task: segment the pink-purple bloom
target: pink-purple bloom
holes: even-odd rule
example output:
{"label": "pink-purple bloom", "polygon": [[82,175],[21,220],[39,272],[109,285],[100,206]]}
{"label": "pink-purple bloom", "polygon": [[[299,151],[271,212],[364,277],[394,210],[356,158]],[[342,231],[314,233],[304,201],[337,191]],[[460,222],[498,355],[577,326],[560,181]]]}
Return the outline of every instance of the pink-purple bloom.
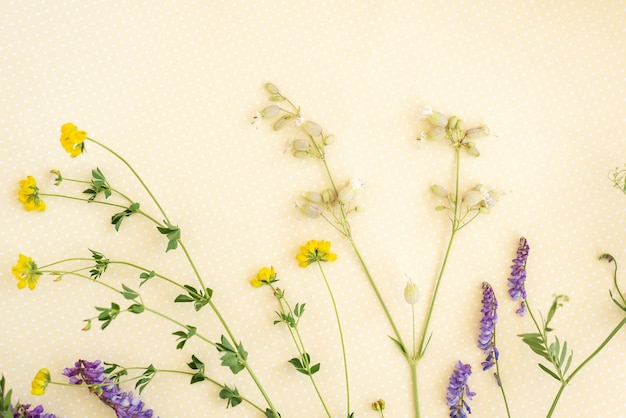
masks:
{"label": "pink-purple bloom", "polygon": [[15,406],[9,406],[13,418],[57,418],[54,414],[50,414],[44,413],[44,409],[41,405],[34,407],[36,408],[31,409],[31,404],[19,404],[19,403]]}
{"label": "pink-purple bloom", "polygon": [[450,378],[447,394],[447,404],[450,408],[450,418],[467,418],[466,412],[471,414],[471,410],[465,398],[471,400],[476,394],[469,389],[468,382],[469,377],[471,374],[471,366],[458,361]]}
{"label": "pink-purple bloom", "polygon": [[526,269],[526,264],[529,252],[529,246],[525,238],[521,236],[517,252],[517,257],[513,260],[513,264],[511,267],[511,276],[508,280],[509,290],[509,294],[513,300],[523,299],[520,305],[520,308],[515,312],[521,316],[525,315],[526,309],[525,299],[527,295],[524,284],[527,276]]}
{"label": "pink-purple bloom", "polygon": [[499,358],[499,352],[495,344],[495,328],[497,321],[497,313],[498,303],[494,293],[493,289],[489,283],[483,282],[482,286],[483,290],[482,309],[483,316],[480,322],[480,331],[478,339],[478,346],[487,356],[485,361],[481,363],[483,371],[491,368]]}
{"label": "pink-purple bloom", "polygon": [[78,385],[97,385],[89,387],[90,391],[98,396],[103,403],[115,410],[117,418],[150,418],[154,415],[151,409],[144,410],[145,403],[138,397],[134,396],[132,392],[125,392],[111,379],[104,372],[104,368],[99,360],[92,362],[84,360],[78,360],[73,367],[64,369],[63,375],[69,377],[70,383]]}

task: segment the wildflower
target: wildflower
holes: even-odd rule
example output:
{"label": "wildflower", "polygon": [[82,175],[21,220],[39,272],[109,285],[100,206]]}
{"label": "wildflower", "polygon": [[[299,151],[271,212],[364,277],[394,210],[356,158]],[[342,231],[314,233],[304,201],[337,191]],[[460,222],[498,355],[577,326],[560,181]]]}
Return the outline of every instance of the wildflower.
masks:
{"label": "wildflower", "polygon": [[72,368],[65,368],[63,374],[69,378],[71,384],[79,385],[83,384],[90,385],[89,390],[97,395],[101,401],[115,411],[117,417],[150,418],[154,415],[151,409],[144,410],[145,404],[137,397],[130,392],[125,392],[111,379],[104,374],[104,370],[99,360],[92,362],[84,360],[78,360]]}
{"label": "wildflower", "polygon": [[494,293],[493,289],[489,283],[483,282],[482,286],[483,290],[483,297],[482,301],[483,307],[481,310],[483,316],[480,322],[480,331],[478,341],[478,346],[487,356],[485,361],[481,363],[483,370],[487,370],[493,366],[499,357],[499,353],[495,343],[495,328],[497,321],[497,313],[498,303]]}
{"label": "wildflower", "polygon": [[87,136],[87,132],[78,129],[74,124],[70,123],[65,123],[61,128],[61,135],[60,140],[61,144],[65,150],[69,153],[71,158],[78,156],[84,152],[84,141]]}
{"label": "wildflower", "polygon": [[255,278],[250,281],[253,286],[258,288],[264,284],[268,284],[273,283],[277,281],[275,271],[273,267],[268,268],[264,266],[257,274]]}
{"label": "wildflower", "polygon": [[58,186],[59,185],[60,185],[63,180],[63,177],[61,173],[58,169],[54,169],[50,171],[50,173],[55,175],[56,176],[54,180],[54,185]]}
{"label": "wildflower", "polygon": [[33,259],[22,254],[19,254],[17,264],[12,267],[12,273],[18,281],[17,286],[20,290],[27,286],[30,290],[34,290],[42,273],[38,269],[36,264]]}
{"label": "wildflower", "polygon": [[47,368],[43,368],[39,370],[31,384],[32,388],[31,390],[31,394],[37,396],[44,395],[47,387],[50,382],[50,373]]}
{"label": "wildflower", "polygon": [[517,300],[522,299],[520,307],[516,312],[521,316],[525,315],[526,305],[524,301],[526,298],[526,292],[524,284],[527,276],[526,269],[526,264],[529,252],[529,246],[525,238],[521,237],[518,244],[517,257],[513,261],[511,276],[508,280],[509,293],[512,300]]}
{"label": "wildflower", "polygon": [[475,393],[471,392],[467,383],[468,379],[471,374],[471,366],[468,364],[463,364],[460,360],[455,367],[453,373],[450,378],[447,394],[447,404],[450,408],[450,417],[455,418],[466,418],[467,414],[464,412],[471,413],[471,410],[467,402],[464,398],[471,400]]}
{"label": "wildflower", "polygon": [[438,126],[435,126],[427,131],[422,131],[420,135],[420,140],[425,140],[432,141],[441,140],[445,138],[447,134],[446,128]]}
{"label": "wildflower", "polygon": [[448,119],[445,115],[440,112],[434,111],[430,107],[426,107],[422,112],[423,117],[434,127],[446,127],[448,124]]}
{"label": "wildflower", "polygon": [[405,287],[404,292],[404,298],[407,303],[411,305],[412,305],[416,304],[419,297],[419,290],[417,284],[412,281],[412,279],[409,279]]}
{"label": "wildflower", "polygon": [[494,207],[503,193],[499,191],[486,189],[485,185],[479,184],[465,194],[462,199],[466,206],[470,208],[481,208],[490,209]]}
{"label": "wildflower", "polygon": [[20,188],[18,192],[18,199],[24,206],[27,211],[37,210],[38,211],[44,211],[46,207],[45,202],[39,198],[39,189],[36,182],[35,177],[29,176],[25,179],[20,181]]}
{"label": "wildflower", "polygon": [[329,262],[337,260],[337,255],[330,252],[331,242],[323,241],[309,240],[305,245],[300,247],[300,253],[296,255],[296,258],[299,262],[299,266],[304,268],[314,262]]}
{"label": "wildflower", "polygon": [[339,191],[338,198],[339,202],[345,205],[350,203],[354,199],[357,190],[363,188],[367,186],[367,182],[360,178],[354,178],[343,188]]}
{"label": "wildflower", "polygon": [[56,415],[44,413],[44,409],[43,406],[39,405],[35,407],[31,410],[31,403],[23,404],[19,404],[19,403],[15,406],[9,406],[10,417],[29,418],[57,418]]}
{"label": "wildflower", "polygon": [[301,213],[308,217],[313,219],[318,218],[322,215],[323,210],[322,206],[321,206],[316,203],[306,201],[304,202],[296,202],[295,207],[299,209]]}

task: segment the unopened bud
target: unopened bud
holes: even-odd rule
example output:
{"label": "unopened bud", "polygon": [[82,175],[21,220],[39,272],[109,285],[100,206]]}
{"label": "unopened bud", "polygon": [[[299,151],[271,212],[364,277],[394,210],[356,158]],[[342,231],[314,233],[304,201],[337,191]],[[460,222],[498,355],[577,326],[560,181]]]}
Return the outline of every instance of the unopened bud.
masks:
{"label": "unopened bud", "polygon": [[385,409],[385,401],[382,399],[380,399],[372,403],[372,410],[377,411],[381,411]]}
{"label": "unopened bud", "polygon": [[447,127],[452,130],[455,129],[459,120],[457,116],[453,116],[448,119]]}
{"label": "unopened bud", "polygon": [[473,140],[489,135],[490,133],[488,126],[482,126],[484,127],[471,128],[466,131],[465,138],[469,140]]}
{"label": "unopened bud", "polygon": [[300,203],[296,203],[295,206],[299,209],[301,213],[310,218],[318,218],[322,215],[323,210],[321,206],[315,203],[311,202],[304,202]]}
{"label": "unopened bud", "polygon": [[419,137],[423,140],[437,140],[444,139],[446,136],[446,128],[442,127],[433,127],[427,131],[421,133],[421,137]]}
{"label": "unopened bud", "polygon": [[279,92],[278,88],[273,84],[268,82],[268,83],[265,84],[265,89],[271,94],[278,94]]}
{"label": "unopened bud", "polygon": [[268,118],[272,118],[278,115],[280,111],[279,107],[275,105],[271,105],[266,107],[260,112],[262,117],[267,119]]}
{"label": "unopened bud", "polygon": [[305,139],[297,139],[293,141],[292,140],[291,144],[291,148],[295,151],[303,151],[308,152],[310,149],[311,145],[309,140]]}
{"label": "unopened bud", "polygon": [[321,193],[308,191],[302,194],[302,197],[308,201],[312,203],[323,203],[323,198]]}
{"label": "unopened bud", "polygon": [[416,284],[411,280],[409,280],[406,285],[405,289],[404,290],[404,298],[407,303],[411,305],[412,305],[416,304],[419,297],[419,290]]}
{"label": "unopened bud", "polygon": [[335,138],[333,134],[329,134],[331,135],[326,136],[323,141],[323,144],[327,146],[331,144],[334,140],[334,138]]}
{"label": "unopened bud", "polygon": [[330,203],[336,200],[337,196],[336,192],[332,189],[326,189],[321,193],[322,197],[322,201],[325,203]]}
{"label": "unopened bud", "polygon": [[480,155],[480,153],[473,143],[469,143],[464,145],[468,154],[474,157],[479,157]]}
{"label": "unopened bud", "polygon": [[302,124],[302,128],[312,137],[318,137],[322,134],[322,130],[321,126],[314,122],[310,121],[306,121],[306,122]]}
{"label": "unopened bud", "polygon": [[356,194],[356,191],[354,187],[350,184],[348,184],[339,192],[338,199],[340,203],[345,205],[346,204],[350,203],[354,198]]}
{"label": "unopened bud", "polygon": [[361,205],[359,205],[354,208],[354,209],[357,213],[361,213],[365,211],[365,206]]}
{"label": "unopened bud", "polygon": [[431,191],[437,196],[442,198],[446,198],[448,195],[448,191],[443,187],[439,185],[432,185],[431,187]]}

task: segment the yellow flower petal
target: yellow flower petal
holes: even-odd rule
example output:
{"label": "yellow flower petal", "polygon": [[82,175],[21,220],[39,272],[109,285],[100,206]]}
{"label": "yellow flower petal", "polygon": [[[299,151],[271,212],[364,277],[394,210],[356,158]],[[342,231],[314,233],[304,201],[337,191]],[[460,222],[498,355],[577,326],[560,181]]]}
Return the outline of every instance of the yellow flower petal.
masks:
{"label": "yellow flower petal", "polygon": [[39,370],[31,384],[32,387],[31,392],[32,395],[39,396],[44,394],[47,387],[50,382],[50,373],[47,368],[43,368]]}

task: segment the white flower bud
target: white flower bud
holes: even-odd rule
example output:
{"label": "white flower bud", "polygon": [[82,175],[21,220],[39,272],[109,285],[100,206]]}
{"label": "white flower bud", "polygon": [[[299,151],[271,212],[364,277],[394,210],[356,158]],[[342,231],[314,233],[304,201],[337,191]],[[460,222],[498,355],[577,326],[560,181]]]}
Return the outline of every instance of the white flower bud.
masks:
{"label": "white flower bud", "polygon": [[271,105],[266,107],[265,107],[260,113],[263,118],[272,118],[278,115],[280,111],[279,107],[275,105]]}
{"label": "white flower bud", "polygon": [[437,196],[443,198],[447,198],[448,196],[448,192],[444,187],[435,184],[431,186],[431,191]]}
{"label": "white flower bud", "polygon": [[350,203],[354,198],[356,194],[356,190],[355,189],[351,184],[348,184],[339,192],[338,199],[340,203],[345,205],[346,204]]}
{"label": "white flower bud", "polygon": [[326,136],[323,141],[323,144],[327,146],[331,144],[334,140],[334,136],[335,135],[331,134],[327,136]]}
{"label": "white flower bud", "polygon": [[322,132],[322,130],[321,126],[314,122],[310,121],[306,121],[306,122],[302,124],[302,128],[312,137],[317,137],[321,136]]}
{"label": "white flower bud", "polygon": [[472,128],[471,128],[466,131],[465,138],[468,140],[473,140],[486,136],[490,134],[490,131],[488,126],[482,126],[484,127]]}
{"label": "white flower bud", "polygon": [[293,141],[292,141],[290,145],[293,150],[295,151],[299,151],[308,152],[310,149],[311,145],[309,140],[305,139],[297,139]]}
{"label": "white flower bud", "polygon": [[336,192],[332,189],[325,189],[322,193],[322,201],[325,203],[330,203],[335,201],[337,197],[337,196]]}
{"label": "white flower bud", "polygon": [[421,134],[420,138],[423,140],[430,140],[428,141],[440,140],[444,139],[446,136],[446,128],[442,127],[433,127],[424,133],[424,130]]}
{"label": "white flower bud", "polygon": [[271,94],[278,94],[279,90],[278,89],[274,84],[268,82],[268,83],[265,84],[265,89]]}
{"label": "white flower bud", "polygon": [[321,194],[317,192],[307,191],[302,194],[302,197],[308,201],[312,203],[322,203],[323,199],[322,194]]}
{"label": "white flower bud", "polygon": [[319,218],[323,211],[322,207],[315,203],[309,202],[296,202],[295,206],[299,209],[301,213],[310,218]]}
{"label": "white flower bud", "polygon": [[416,284],[411,280],[409,280],[406,285],[404,291],[404,298],[407,303],[411,305],[413,305],[417,303],[419,296],[419,290],[417,284]]}

